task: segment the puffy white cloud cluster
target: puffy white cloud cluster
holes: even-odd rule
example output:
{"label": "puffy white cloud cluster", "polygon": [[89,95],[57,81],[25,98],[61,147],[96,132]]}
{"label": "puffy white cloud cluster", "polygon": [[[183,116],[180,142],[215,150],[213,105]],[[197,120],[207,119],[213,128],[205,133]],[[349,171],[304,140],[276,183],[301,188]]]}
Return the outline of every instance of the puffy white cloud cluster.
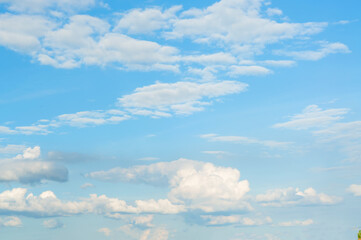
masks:
{"label": "puffy white cloud cluster", "polygon": [[41,147],[37,146],[33,148],[26,148],[23,153],[9,159],[0,159],[0,182],[9,182],[32,183],[36,183],[40,182],[44,180],[49,180],[62,182],[67,181],[68,177],[68,170],[63,166],[53,162],[43,161],[39,159],[40,155],[40,148]]}
{"label": "puffy white cloud cluster", "polygon": [[260,194],[256,196],[255,200],[263,206],[270,206],[279,207],[297,205],[305,205],[303,206],[312,205],[330,205],[338,203],[343,199],[336,196],[332,196],[322,193],[318,193],[312,188],[308,188],[303,191],[297,188],[289,187],[290,188],[269,190],[264,194]]}
{"label": "puffy white cloud cluster", "polygon": [[220,211],[234,209],[251,209],[250,205],[243,200],[245,195],[250,189],[248,180],[240,180],[240,174],[238,170],[233,168],[220,167],[216,166],[211,163],[207,163],[184,159],[180,159],[172,162],[160,162],[155,164],[135,166],[131,168],[115,168],[108,171],[102,171],[89,173],[87,177],[106,181],[141,182],[156,185],[166,184],[170,187],[169,198],[172,202],[185,204],[189,209],[200,209],[206,212]]}
{"label": "puffy white cloud cluster", "polygon": [[327,25],[327,23],[297,23],[279,22],[262,16],[263,0],[221,0],[204,9],[200,9],[194,8],[188,11],[182,12],[182,17],[174,22],[172,30],[165,35],[170,38],[176,38],[189,37],[198,43],[203,42],[210,42],[214,41],[229,44],[236,51],[241,52],[243,47],[256,46],[261,49],[263,45],[276,42],[285,39],[291,39],[300,36],[305,36],[317,33],[323,30]]}
{"label": "puffy white cloud cluster", "polygon": [[94,213],[106,215],[106,214],[119,213],[152,213],[173,214],[185,211],[185,206],[172,204],[169,200],[165,199],[153,200],[136,200],[134,205],[129,205],[123,200],[116,198],[110,198],[104,195],[91,194],[89,198],[85,198],[79,201],[62,201],[51,191],[46,191],[37,196],[31,193],[27,194],[27,189],[23,188],[16,188],[0,193],[0,211],[15,214],[39,217],[60,216],[66,216],[78,214]]}
{"label": "puffy white cloud cluster", "polygon": [[150,33],[157,30],[168,28],[172,25],[170,24],[177,19],[176,13],[182,9],[182,6],[174,6],[170,8],[163,10],[159,8],[135,9],[133,9],[126,13],[122,15],[121,19],[120,19],[115,27],[115,31],[124,31],[130,34],[145,34]]}
{"label": "puffy white cloud cluster", "polygon": [[[236,77],[240,75],[262,75],[273,73],[269,69],[257,65],[251,66],[243,65],[241,60],[251,59],[256,55],[260,55],[267,45],[287,40],[300,39],[304,41],[308,36],[321,32],[328,24],[321,22],[293,23],[285,21],[278,17],[283,14],[280,9],[268,7],[263,0],[222,0],[203,9],[193,8],[186,10],[182,10],[182,6],[175,6],[165,9],[154,7],[142,9],[132,9],[118,14],[115,22],[111,23],[98,17],[79,13],[79,11],[88,9],[95,6],[105,6],[106,4],[93,0],[72,1],[68,0],[40,0],[32,1],[28,0],[20,1],[0,0],[0,2],[10,11],[0,15],[0,44],[13,50],[28,54],[42,64],[49,65],[59,68],[74,68],[82,65],[115,66],[120,69],[140,70],[144,71],[155,70],[179,72],[182,67],[195,63],[200,64],[207,62],[213,66],[227,72],[231,76]],[[323,42],[321,49],[314,51],[276,51],[276,54],[281,54],[299,59],[318,60],[332,53],[345,53],[350,52],[345,44]],[[190,38],[197,44],[207,44],[215,42],[212,52],[190,55],[178,48],[166,44],[169,39]]]}

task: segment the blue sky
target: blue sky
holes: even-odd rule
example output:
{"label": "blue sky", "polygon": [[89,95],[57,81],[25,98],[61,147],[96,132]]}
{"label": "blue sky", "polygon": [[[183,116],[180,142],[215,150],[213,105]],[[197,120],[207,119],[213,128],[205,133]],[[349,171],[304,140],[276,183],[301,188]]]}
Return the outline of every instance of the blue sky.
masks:
{"label": "blue sky", "polygon": [[161,240],[205,239],[216,240],[355,239],[360,227],[361,167],[361,133],[360,78],[361,40],[359,16],[361,1],[296,1],[274,0],[168,1],[150,0],[146,1],[50,0],[0,0],[0,238],[16,240],[110,239]]}

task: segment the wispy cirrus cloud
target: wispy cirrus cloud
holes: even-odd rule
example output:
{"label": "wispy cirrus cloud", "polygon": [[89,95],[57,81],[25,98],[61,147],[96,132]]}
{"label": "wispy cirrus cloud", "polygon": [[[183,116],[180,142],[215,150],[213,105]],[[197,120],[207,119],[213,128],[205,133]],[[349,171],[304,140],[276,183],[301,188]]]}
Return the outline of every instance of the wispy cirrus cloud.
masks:
{"label": "wispy cirrus cloud", "polygon": [[288,142],[281,142],[269,140],[258,140],[258,139],[241,136],[223,136],[216,134],[210,133],[212,134],[206,134],[200,135],[200,137],[212,142],[226,142],[244,144],[255,144],[262,145],[268,147],[274,148],[275,147],[285,147],[290,145],[292,143]]}
{"label": "wispy cirrus cloud", "polygon": [[317,191],[312,188],[308,188],[303,191],[298,188],[289,187],[284,189],[275,189],[269,190],[264,194],[258,194],[254,200],[264,206],[283,207],[299,205],[307,206],[318,205],[330,205],[338,203],[343,199],[341,197],[333,196],[328,195],[323,193],[317,193]]}

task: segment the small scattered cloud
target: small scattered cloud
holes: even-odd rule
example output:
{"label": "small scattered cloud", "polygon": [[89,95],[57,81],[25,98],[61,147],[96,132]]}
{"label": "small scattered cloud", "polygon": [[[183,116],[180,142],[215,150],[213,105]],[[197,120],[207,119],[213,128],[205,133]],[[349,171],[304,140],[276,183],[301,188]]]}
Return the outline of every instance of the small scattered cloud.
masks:
{"label": "small scattered cloud", "polygon": [[252,218],[246,217],[239,215],[229,215],[225,216],[217,215],[216,216],[212,215],[204,215],[203,214],[202,219],[206,221],[206,225],[211,226],[233,225],[250,226],[258,226],[262,225],[271,224],[273,220],[269,217],[259,218]]}
{"label": "small scattered cloud", "polygon": [[98,232],[103,234],[108,237],[108,235],[109,237],[112,231],[108,228],[101,228],[97,230],[99,231]]}
{"label": "small scattered cloud", "polygon": [[341,197],[333,196],[328,195],[324,193],[318,193],[312,188],[308,188],[303,191],[297,188],[289,187],[290,188],[269,190],[264,194],[260,194],[256,196],[255,200],[263,206],[283,207],[290,206],[301,205],[305,206],[320,205],[331,205],[339,203],[342,199]]}
{"label": "small scattered cloud", "polygon": [[276,225],[283,227],[287,227],[300,226],[308,226],[314,224],[314,221],[312,219],[308,219],[306,220],[296,220],[292,221],[282,222]]}
{"label": "small scattered cloud", "polygon": [[351,52],[348,47],[344,44],[339,42],[331,43],[326,42],[321,44],[321,48],[317,49],[318,50],[297,51],[291,51],[279,50],[274,52],[279,55],[293,57],[296,59],[305,60],[316,61],[321,59],[331,54],[342,53],[349,53]]}
{"label": "small scattered cloud", "polygon": [[51,219],[43,221],[43,226],[46,228],[52,229],[56,229],[64,227],[64,225],[60,220],[56,219]]}
{"label": "small scattered cloud", "polygon": [[351,193],[355,196],[361,196],[361,185],[353,184],[351,185],[347,188],[347,191]]}
{"label": "small scattered cloud", "polygon": [[257,144],[272,148],[279,147],[285,147],[290,145],[292,143],[288,142],[281,142],[269,140],[260,140],[252,138],[241,136],[221,136],[216,134],[210,133],[212,134],[204,134],[200,136],[200,137],[212,142],[227,142],[243,144]]}
{"label": "small scattered cloud", "polygon": [[13,216],[8,216],[10,217],[0,218],[0,228],[3,227],[18,227],[22,226],[22,222],[20,218]]}
{"label": "small scattered cloud", "polygon": [[273,125],[273,127],[278,128],[286,128],[300,130],[314,128],[326,127],[335,122],[339,120],[343,119],[343,115],[347,114],[350,110],[346,108],[339,108],[323,110],[319,106],[315,105],[310,105],[305,108],[301,114],[297,114],[293,115],[289,121],[282,123],[278,123]]}
{"label": "small scattered cloud", "polygon": [[94,185],[90,183],[83,183],[85,184],[81,185],[82,190],[83,189],[94,188]]}

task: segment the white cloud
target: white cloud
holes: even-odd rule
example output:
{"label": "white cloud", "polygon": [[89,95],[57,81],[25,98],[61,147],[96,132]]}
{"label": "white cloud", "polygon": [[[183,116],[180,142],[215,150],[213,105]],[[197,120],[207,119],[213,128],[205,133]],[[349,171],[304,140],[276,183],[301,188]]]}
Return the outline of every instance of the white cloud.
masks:
{"label": "white cloud", "polygon": [[252,226],[256,226],[268,224],[272,223],[272,219],[270,217],[258,218],[254,218],[244,217],[240,215],[230,215],[226,216],[216,215],[218,216],[210,215],[205,215],[200,217],[203,217],[201,218],[207,221],[206,225],[216,225],[214,226],[221,225],[237,225]]}
{"label": "white cloud", "polygon": [[139,183],[144,183],[156,185],[169,185],[170,188],[169,197],[173,202],[178,202],[185,203],[190,209],[200,209],[206,212],[211,212],[232,209],[248,209],[252,208],[243,199],[244,195],[249,191],[249,182],[246,180],[240,180],[240,174],[237,169],[221,167],[217,167],[210,163],[199,162],[185,159],[181,159],[171,162],[161,162],[148,165],[141,165],[130,168],[114,168],[108,171],[91,172],[85,176],[104,181],[117,181]]}
{"label": "white cloud", "polygon": [[93,184],[89,183],[85,183],[82,185],[81,186],[82,189],[92,188],[95,186]]}
{"label": "white cloud", "polygon": [[206,42],[215,41],[232,45],[244,46],[247,45],[258,45],[258,49],[263,47],[264,44],[274,43],[284,39],[291,39],[300,36],[306,36],[320,32],[328,24],[324,23],[297,23],[279,22],[266,18],[262,17],[262,13],[261,8],[263,4],[261,0],[222,0],[204,9],[194,9],[181,13],[183,17],[174,21],[172,30],[165,35],[170,38],[176,38],[189,37],[198,42]]}
{"label": "white cloud", "polygon": [[232,55],[229,53],[222,52],[218,52],[218,53],[209,54],[193,55],[184,56],[183,55],[182,60],[188,63],[192,62],[197,63],[208,66],[211,65],[220,65],[231,64],[236,63],[237,59]]}
{"label": "white cloud", "polygon": [[292,221],[284,222],[279,223],[278,226],[288,227],[295,226],[308,226],[314,224],[314,221],[312,219],[309,219],[305,220],[296,220]]}
{"label": "white cloud", "polygon": [[37,146],[33,148],[29,148],[25,149],[23,153],[9,159],[0,159],[0,182],[9,182],[32,183],[36,183],[40,182],[44,180],[49,180],[62,182],[67,181],[68,177],[68,170],[63,166],[52,162],[48,162],[39,160],[40,154],[40,147]]}
{"label": "white cloud", "polygon": [[174,214],[185,211],[185,206],[177,204],[179,205],[172,204],[169,200],[165,199],[153,200],[155,199],[145,200],[136,200],[134,205],[129,205],[123,200],[116,198],[110,198],[104,195],[91,194],[89,198],[83,198],[79,201],[63,201],[57,197],[52,191],[46,191],[37,196],[31,193],[27,194],[27,189],[23,188],[14,188],[0,193],[0,211],[8,213],[22,215],[38,217],[65,216],[80,214],[95,213],[105,215],[116,213],[149,213]]}
{"label": "white cloud", "polygon": [[247,84],[234,81],[219,81],[215,82],[207,82],[203,83],[189,82],[163,83],[157,83],[135,89],[134,93],[118,98],[118,104],[122,110],[118,109],[100,110],[84,111],[67,114],[62,114],[56,117],[52,120],[41,120],[29,126],[17,126],[12,129],[4,126],[0,126],[0,133],[9,134],[23,134],[28,135],[35,134],[46,135],[52,132],[51,130],[64,126],[83,127],[97,126],[107,124],[115,124],[130,119],[134,116],[138,115],[143,116],[150,116],[153,118],[170,117],[174,114],[181,115],[187,115],[204,110],[204,106],[212,104],[211,100],[221,96],[238,93],[246,90]]}
{"label": "white cloud", "polygon": [[[149,115],[157,116],[156,112],[161,112],[167,114],[191,114],[192,112],[204,110],[202,106],[210,103],[207,100],[225,95],[237,93],[246,90],[247,84],[231,81],[223,81],[219,82],[211,82],[203,83],[187,82],[165,83],[158,83],[136,89],[134,93],[129,95],[126,95],[118,99],[120,106],[130,109],[135,109]],[[133,112],[133,114],[137,114],[137,112]]]}
{"label": "white cloud", "polygon": [[0,133],[3,134],[15,134],[16,132],[16,131],[11,129],[8,127],[4,126],[0,126]]}
{"label": "white cloud", "polygon": [[48,129],[49,126],[47,125],[41,124],[43,125],[37,125],[25,126],[21,126],[15,127],[15,129],[13,133],[28,135],[37,134],[42,135],[46,135],[50,133],[51,133]]}
{"label": "white cloud", "polygon": [[76,10],[80,10],[87,9],[95,5],[96,0],[79,0],[75,1],[71,0],[0,0],[0,4],[6,4],[8,9],[11,11],[21,12],[36,13],[40,13],[45,11],[49,9],[54,9],[72,12]]}
{"label": "white cloud", "polygon": [[123,225],[122,227],[118,228],[127,235],[127,239],[138,240],[167,240],[169,236],[169,233],[167,229],[160,227],[147,229],[143,231],[142,231],[138,228],[133,226],[132,224],[127,224],[129,225]]}
{"label": "white cloud", "polygon": [[143,10],[139,9],[134,9],[129,11],[128,13],[124,14],[115,27],[115,31],[125,31],[130,34],[141,34],[150,33],[156,30],[167,28],[169,28],[172,20],[176,18],[176,12],[180,11],[183,6],[174,6],[170,8],[163,11],[158,8],[148,8]]}
{"label": "white cloud", "polygon": [[274,16],[281,15],[283,14],[282,10],[281,10],[277,8],[268,8],[266,11],[267,15],[270,16]]}
{"label": "white cloud", "polygon": [[343,118],[344,114],[348,113],[349,109],[343,108],[339,108],[323,110],[316,105],[310,105],[305,108],[301,114],[296,114],[292,116],[290,121],[273,125],[273,127],[280,128],[287,128],[299,130],[313,128],[319,128],[326,127],[335,122]]}
{"label": "white cloud", "polygon": [[235,77],[241,75],[256,75],[254,76],[260,75],[264,75],[271,74],[272,72],[272,71],[264,67],[260,66],[236,66],[234,65],[230,67],[230,72],[227,74],[233,77]]}
{"label": "white cloud", "polygon": [[339,149],[343,153],[347,155],[346,161],[361,161],[361,121],[340,122],[344,117],[344,115],[350,111],[346,108],[336,108],[323,110],[316,105],[310,105],[303,110],[303,113],[294,115],[292,116],[290,121],[273,125],[274,127],[300,130],[307,129],[313,129],[312,134],[318,139],[318,143],[336,146],[335,149]]}
{"label": "white cloud", "polygon": [[54,229],[61,228],[65,225],[59,220],[57,219],[51,219],[43,221],[43,225],[45,228]]}
{"label": "white cloud", "polygon": [[98,232],[102,233],[106,236],[110,236],[111,232],[112,231],[108,228],[101,228],[97,230],[99,231]]}
{"label": "white cloud", "polygon": [[127,223],[132,225],[135,226],[143,228],[147,227],[152,227],[154,226],[152,223],[154,216],[154,215],[135,215],[124,214],[115,213],[111,214],[107,214],[106,216],[110,218],[121,220],[122,220]]}
{"label": "white cloud", "polygon": [[143,235],[141,236],[140,240],[168,240],[169,234],[168,230],[167,230],[163,228],[156,228],[152,230],[148,230],[144,231]]}
{"label": "white cloud", "polygon": [[296,62],[291,60],[263,60],[265,61],[261,61],[260,63],[265,65],[277,67],[291,67],[296,65]]}
{"label": "white cloud", "polygon": [[0,218],[0,227],[18,227],[22,225],[22,222],[20,218],[12,216],[8,217],[2,218]]}
{"label": "white cloud", "polygon": [[23,145],[19,145],[9,144],[3,147],[0,146],[0,154],[9,154],[23,152],[26,147]]}
{"label": "white cloud", "polygon": [[70,22],[62,27],[46,34],[43,45],[48,50],[39,52],[38,59],[42,64],[50,65],[61,68],[72,68],[77,67],[83,64],[104,66],[113,63],[129,69],[142,70],[177,70],[177,67],[172,64],[178,60],[178,51],[175,47],[162,46],[155,42],[135,39],[125,35],[109,31],[110,25],[106,22],[98,18],[86,15],[75,15],[70,18]]}
{"label": "white cloud", "polygon": [[230,154],[228,152],[224,151],[216,151],[212,150],[214,151],[202,151],[202,153],[213,155],[218,155],[218,156]]}
{"label": "white cloud", "polygon": [[326,42],[321,44],[321,48],[318,48],[320,49],[314,51],[310,50],[304,51],[285,51],[281,50],[274,53],[285,56],[293,57],[296,59],[305,60],[309,60],[314,61],[319,60],[325,57],[330,54],[341,53],[350,53],[350,51],[346,45],[338,42],[332,43],[331,43]]}
{"label": "white cloud", "polygon": [[271,206],[278,207],[298,205],[302,205],[306,206],[311,205],[331,205],[339,202],[343,199],[336,196],[332,196],[322,193],[318,193],[312,188],[308,188],[303,191],[297,188],[290,187],[285,189],[277,189],[269,190],[264,194],[260,194],[256,196],[255,200],[263,206]]}
{"label": "white cloud", "polygon": [[290,142],[280,142],[268,140],[259,140],[252,138],[241,136],[220,136],[216,134],[204,134],[199,137],[209,140],[207,141],[218,142],[230,142],[244,144],[257,144],[272,148],[277,147],[285,147],[291,144]]}
{"label": "white cloud", "polygon": [[55,24],[50,21],[44,17],[39,16],[25,15],[14,15],[6,13],[4,14],[0,14],[0,45],[2,45],[13,50],[21,52],[30,54],[34,54],[41,49],[41,43],[39,38],[45,35],[49,31],[55,27]]}
{"label": "white cloud", "polygon": [[353,184],[351,185],[347,188],[347,191],[351,193],[355,196],[361,196],[361,185]]}
{"label": "white cloud", "polygon": [[113,124],[118,123],[125,120],[127,120],[131,117],[123,111],[113,109],[111,110],[101,110],[85,111],[79,112],[72,114],[62,114],[57,117],[58,121],[54,125],[68,125],[78,127],[82,127],[99,125],[108,124]]}

